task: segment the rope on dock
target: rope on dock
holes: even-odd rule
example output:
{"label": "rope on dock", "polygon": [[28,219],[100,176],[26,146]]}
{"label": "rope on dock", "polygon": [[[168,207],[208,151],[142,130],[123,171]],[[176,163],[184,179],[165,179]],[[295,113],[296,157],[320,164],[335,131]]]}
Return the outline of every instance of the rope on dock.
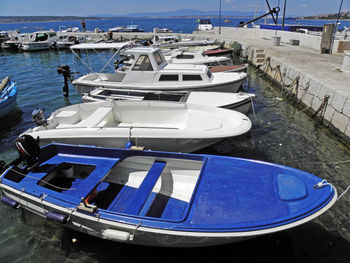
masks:
{"label": "rope on dock", "polygon": [[324,117],[324,113],[325,114],[328,103],[328,101],[330,97],[327,93],[324,97],[324,98],[321,104],[314,114],[313,113],[312,117],[316,117],[320,112],[320,116],[319,120],[322,121]]}
{"label": "rope on dock", "polygon": [[[282,74],[281,69],[281,65],[276,65],[274,68],[271,64],[271,57],[267,57],[264,62],[260,67],[262,72],[259,77],[263,76],[270,72],[272,79],[280,84],[281,88],[281,95],[287,97],[287,98],[294,94],[294,106],[303,99],[306,94],[313,96],[315,95],[307,91],[311,85],[308,81],[304,89],[300,85],[300,76],[296,76],[290,84],[286,83],[284,79],[286,75],[286,68]],[[316,111],[312,116],[313,117],[319,116],[319,121],[322,122],[327,108],[328,104],[330,97],[327,93],[323,99],[322,103]],[[296,113],[298,114],[307,110],[311,108],[311,105]],[[297,98],[302,90],[302,94],[300,99]],[[260,68],[258,67],[257,71]]]}

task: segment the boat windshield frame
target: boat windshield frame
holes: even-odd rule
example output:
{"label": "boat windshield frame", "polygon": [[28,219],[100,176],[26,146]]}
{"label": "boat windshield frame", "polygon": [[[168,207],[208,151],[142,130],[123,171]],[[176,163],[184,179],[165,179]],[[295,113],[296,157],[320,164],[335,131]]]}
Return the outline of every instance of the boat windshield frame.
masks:
{"label": "boat windshield frame", "polygon": [[133,66],[132,71],[154,71],[154,69],[152,65],[151,61],[148,55],[144,54],[141,54],[138,58],[136,62],[135,62]]}

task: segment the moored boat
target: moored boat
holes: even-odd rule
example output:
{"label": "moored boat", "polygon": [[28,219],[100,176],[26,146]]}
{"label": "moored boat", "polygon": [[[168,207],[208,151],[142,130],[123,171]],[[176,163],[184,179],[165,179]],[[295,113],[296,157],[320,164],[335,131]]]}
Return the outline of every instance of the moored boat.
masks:
{"label": "moored boat", "polygon": [[9,112],[13,110],[13,109],[16,105],[17,91],[17,87],[15,82],[9,79],[11,78],[7,77],[1,81],[0,86],[0,118],[5,117]]}
{"label": "moored boat", "polygon": [[[209,146],[225,138],[237,136],[247,133],[251,128],[251,122],[247,116],[238,112],[226,109],[180,102],[174,103],[163,101],[107,101],[103,102],[82,103],[64,107],[53,112],[47,121],[40,121],[39,126],[28,130],[24,133],[40,139],[40,144],[44,145],[52,142],[56,142],[121,148],[130,140],[136,144],[152,150],[164,150],[176,152],[192,152]],[[36,117],[32,119],[40,119]]]}
{"label": "moored boat", "polygon": [[90,91],[98,87],[122,89],[143,90],[172,91],[222,91],[237,92],[246,78],[246,73],[211,73],[208,67],[204,65],[178,64],[168,64],[166,61],[159,48],[147,47],[138,47],[125,50],[124,55],[132,57],[132,64],[113,73],[90,73],[74,80],[73,83],[79,93],[82,94]]}
{"label": "moored boat", "polygon": [[212,56],[210,57],[206,55],[204,55],[200,52],[194,52],[188,51],[176,50],[170,53],[164,54],[164,56],[167,62],[171,64],[190,64],[205,65],[209,66],[220,65],[225,65],[230,59],[226,57],[218,56]]}
{"label": "moored boat", "polygon": [[57,32],[51,31],[37,31],[39,32],[35,32],[30,36],[29,40],[24,41],[23,40],[19,46],[19,49],[23,51],[32,51],[47,50],[51,48],[59,39],[59,38],[56,33]]}
{"label": "moored boat", "polygon": [[211,19],[198,19],[197,22],[198,22],[197,29],[195,30],[200,31],[212,31],[214,29],[210,20]]}
{"label": "moored boat", "polygon": [[160,101],[184,102],[188,103],[232,109],[247,115],[250,111],[252,107],[252,99],[256,96],[252,94],[240,92],[238,93],[218,92],[201,92],[197,91],[193,92],[161,92],[149,91],[127,90],[98,88],[90,92],[83,94],[82,98],[84,102],[95,102],[119,100],[146,101],[153,101],[151,100]]}
{"label": "moored boat", "polygon": [[210,56],[219,56],[223,55],[232,54],[233,50],[231,49],[223,49],[219,48],[219,49],[208,50],[204,52],[205,55]]}
{"label": "moored boat", "polygon": [[[332,185],[312,174],[288,167],[260,161],[221,156],[144,151],[128,149],[116,149],[58,144],[50,144],[40,149],[32,137],[22,136],[15,142],[21,156],[8,165],[0,164],[0,186],[2,194],[1,201],[14,208],[22,207],[38,215],[67,227],[101,238],[119,242],[149,246],[188,247],[217,245],[235,242],[292,228],[316,218],[328,210],[337,200],[337,191]],[[19,166],[23,161],[25,166]]]}

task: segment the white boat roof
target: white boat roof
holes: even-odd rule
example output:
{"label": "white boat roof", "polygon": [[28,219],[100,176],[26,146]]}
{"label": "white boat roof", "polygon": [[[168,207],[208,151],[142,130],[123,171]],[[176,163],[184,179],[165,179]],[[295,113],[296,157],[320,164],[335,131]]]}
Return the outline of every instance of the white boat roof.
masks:
{"label": "white boat roof", "polygon": [[163,70],[170,71],[189,71],[193,72],[198,71],[199,73],[206,72],[207,66],[205,65],[187,64],[176,64],[170,63],[172,64],[168,64],[165,68],[164,66]]}
{"label": "white boat roof", "polygon": [[130,53],[134,54],[143,53],[152,53],[160,50],[159,48],[151,47],[145,47],[141,46],[143,47],[136,47],[125,50],[125,53],[130,54]]}
{"label": "white boat roof", "polygon": [[75,50],[84,50],[89,49],[93,50],[104,49],[119,49],[123,47],[127,46],[131,44],[131,42],[119,42],[115,43],[83,43],[71,46],[70,49]]}

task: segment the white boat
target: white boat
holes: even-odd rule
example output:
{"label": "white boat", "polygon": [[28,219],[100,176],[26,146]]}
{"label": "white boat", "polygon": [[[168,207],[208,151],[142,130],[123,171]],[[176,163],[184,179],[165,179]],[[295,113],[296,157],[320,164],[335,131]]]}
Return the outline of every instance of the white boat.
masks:
{"label": "white boat", "polygon": [[224,91],[237,92],[246,78],[246,73],[211,73],[208,67],[204,65],[178,64],[168,64],[166,61],[159,48],[147,47],[136,47],[125,50],[125,56],[133,57],[132,65],[112,73],[91,73],[83,76],[73,81],[78,93],[82,94],[92,90],[98,87],[122,89],[145,90],[170,91],[203,91],[207,90],[216,91]]}
{"label": "white boat", "polygon": [[176,152],[192,152],[206,147],[226,138],[241,135],[248,132],[251,128],[251,122],[248,117],[241,113],[232,110],[192,104],[157,101],[106,101],[104,102],[82,103],[62,108],[52,113],[46,122],[38,122],[43,124],[24,132],[35,138],[40,137],[40,145],[56,142],[119,148],[125,147],[127,141],[132,141],[134,145],[138,145],[153,150],[164,150]]}
{"label": "white boat", "polygon": [[139,25],[129,24],[131,25],[129,25],[125,28],[125,32],[144,32],[144,30],[139,28]]}
{"label": "white boat", "polygon": [[52,48],[57,49],[66,49],[73,45],[81,43],[86,41],[86,40],[83,36],[71,35],[60,35],[58,41],[53,44],[52,47]]}
{"label": "white boat", "polygon": [[217,42],[215,40],[203,39],[181,39],[180,37],[180,39],[173,41],[163,41],[165,42],[158,41],[154,41],[153,46],[155,46],[163,48],[172,48],[185,47],[204,46],[213,45]]}
{"label": "white boat", "polygon": [[59,39],[55,31],[38,31],[38,32],[34,32],[31,36],[28,41],[22,41],[19,47],[22,51],[31,51],[46,50],[51,48]]}
{"label": "white boat", "polygon": [[15,31],[10,31],[9,30],[8,35],[10,39],[5,41],[2,43],[1,44],[1,48],[3,49],[14,50],[18,50],[18,48],[22,42],[29,39],[30,34],[22,34]]}
{"label": "white boat", "polygon": [[98,88],[90,92],[83,94],[82,98],[84,102],[96,102],[120,100],[145,101],[161,101],[184,102],[191,104],[196,104],[224,108],[232,109],[247,115],[250,111],[252,107],[252,100],[256,95],[242,92],[237,93],[219,92],[201,92],[197,91],[177,92],[163,92],[128,90]]}
{"label": "white boat", "polygon": [[59,26],[59,32],[67,33],[72,32],[79,32],[79,28],[78,27],[66,26]]}
{"label": "white boat", "polygon": [[179,64],[190,64],[205,65],[209,66],[222,65],[226,65],[229,60],[230,62],[230,58],[222,56],[207,56],[200,52],[183,51],[179,50],[176,50],[168,54],[163,55],[168,63]]}
{"label": "white boat", "polygon": [[0,44],[3,42],[8,41],[10,38],[7,32],[5,31],[0,31]]}
{"label": "white boat", "polygon": [[158,30],[158,33],[173,33],[173,30],[166,28],[162,28]]}
{"label": "white boat", "polygon": [[213,27],[210,20],[208,19],[199,19],[199,21],[197,22],[199,22],[196,30],[199,31],[209,31],[213,30]]}
{"label": "white boat", "polygon": [[125,32],[126,28],[125,26],[119,26],[112,28],[108,29],[108,31],[113,32]]}

